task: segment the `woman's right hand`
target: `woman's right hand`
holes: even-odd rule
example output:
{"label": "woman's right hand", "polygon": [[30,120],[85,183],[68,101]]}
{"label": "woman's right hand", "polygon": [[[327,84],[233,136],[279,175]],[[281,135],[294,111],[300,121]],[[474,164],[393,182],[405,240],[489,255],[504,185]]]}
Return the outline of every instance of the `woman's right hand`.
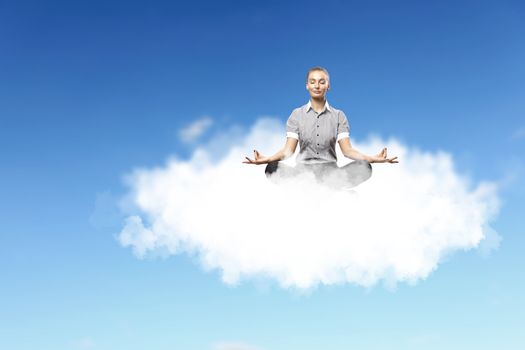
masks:
{"label": "woman's right hand", "polygon": [[257,164],[255,165],[262,164],[266,164],[270,162],[270,161],[269,157],[264,156],[260,154],[257,150],[254,150],[254,159],[248,158],[250,157],[244,157],[247,159],[242,163],[249,164]]}

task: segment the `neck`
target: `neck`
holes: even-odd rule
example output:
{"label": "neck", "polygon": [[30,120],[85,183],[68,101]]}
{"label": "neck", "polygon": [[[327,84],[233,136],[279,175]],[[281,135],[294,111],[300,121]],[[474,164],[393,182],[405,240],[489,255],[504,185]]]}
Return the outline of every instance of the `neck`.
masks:
{"label": "neck", "polygon": [[326,99],[324,98],[314,99],[316,98],[312,98],[310,99],[312,108],[318,113],[322,111],[326,103]]}

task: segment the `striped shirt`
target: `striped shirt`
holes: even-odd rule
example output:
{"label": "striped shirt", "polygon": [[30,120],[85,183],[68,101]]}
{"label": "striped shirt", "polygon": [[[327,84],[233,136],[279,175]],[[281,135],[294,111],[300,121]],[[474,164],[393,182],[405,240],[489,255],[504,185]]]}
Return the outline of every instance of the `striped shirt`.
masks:
{"label": "striped shirt", "polygon": [[310,101],[305,105],[293,110],[287,122],[286,128],[288,137],[299,140],[300,149],[296,161],[299,163],[314,164],[319,163],[331,163],[337,161],[335,148],[336,142],[344,138],[349,137],[349,124],[344,112],[333,107],[326,102],[322,111],[318,113],[313,109]]}

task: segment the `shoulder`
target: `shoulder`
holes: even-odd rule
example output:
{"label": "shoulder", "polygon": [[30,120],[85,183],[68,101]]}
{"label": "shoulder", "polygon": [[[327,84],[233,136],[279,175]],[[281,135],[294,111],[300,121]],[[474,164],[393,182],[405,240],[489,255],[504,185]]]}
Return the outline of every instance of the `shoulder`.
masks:
{"label": "shoulder", "polygon": [[305,114],[306,112],[306,106],[308,105],[304,105],[293,109],[290,115],[290,118],[295,118],[300,117],[300,116]]}
{"label": "shoulder", "polygon": [[298,107],[293,110],[293,113],[306,113],[307,109],[309,104],[307,103]]}
{"label": "shoulder", "polygon": [[304,106],[302,106],[300,107],[295,108],[292,110],[292,114],[298,114],[304,112]]}
{"label": "shoulder", "polygon": [[332,113],[339,118],[346,118],[346,114],[340,109],[336,108],[331,105],[330,104],[330,108]]}
{"label": "shoulder", "polygon": [[342,113],[343,114],[345,113],[340,109],[337,108],[330,104],[329,107],[332,113],[338,114]]}

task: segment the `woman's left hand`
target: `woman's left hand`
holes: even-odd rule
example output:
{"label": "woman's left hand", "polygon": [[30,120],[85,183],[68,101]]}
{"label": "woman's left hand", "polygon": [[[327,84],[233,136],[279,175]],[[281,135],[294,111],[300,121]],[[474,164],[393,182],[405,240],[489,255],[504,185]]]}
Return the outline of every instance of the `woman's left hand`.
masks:
{"label": "woman's left hand", "polygon": [[387,148],[385,147],[376,155],[371,157],[370,163],[398,163],[397,156],[395,157],[388,158],[387,155]]}

